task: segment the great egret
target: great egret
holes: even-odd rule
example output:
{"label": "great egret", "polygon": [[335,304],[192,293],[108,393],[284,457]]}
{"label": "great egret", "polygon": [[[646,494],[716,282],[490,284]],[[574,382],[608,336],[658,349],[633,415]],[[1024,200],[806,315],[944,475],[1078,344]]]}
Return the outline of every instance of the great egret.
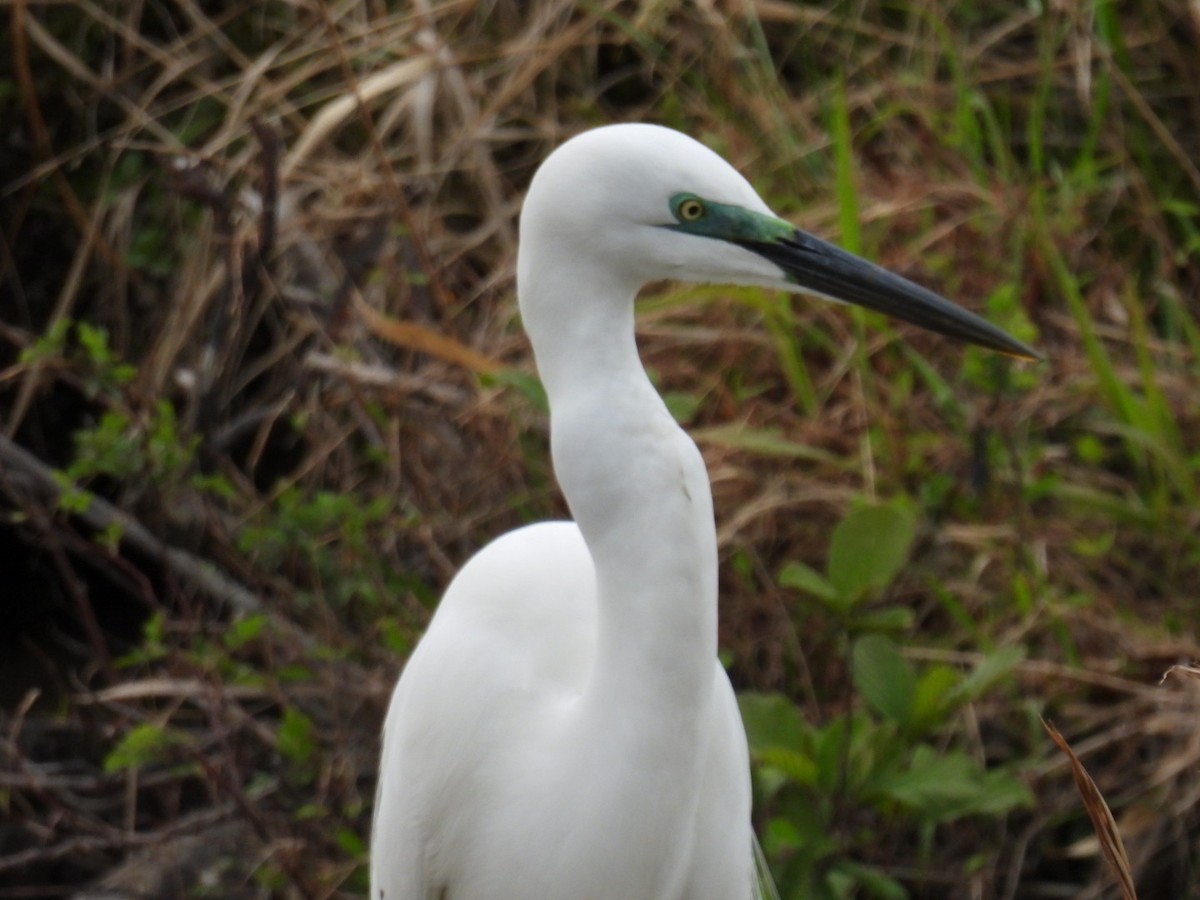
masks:
{"label": "great egret", "polygon": [[908,281],[822,241],[777,218],[742,176],[707,147],[675,131],[649,124],[598,127],[566,142],[546,159],[529,187],[520,224],[517,282],[520,309],[549,400],[552,453],[556,474],[575,521],[534,524],[499,537],[476,554],[455,577],[397,685],[386,720],[371,850],[371,900],[748,900],[755,896],[747,742],[730,684],[717,659],[717,550],[710,488],[702,456],[668,412],[640,364],[634,336],[634,298],[641,285],[662,278],[810,291],[884,312],[943,334],[1024,358],[1037,354],[998,328]]}

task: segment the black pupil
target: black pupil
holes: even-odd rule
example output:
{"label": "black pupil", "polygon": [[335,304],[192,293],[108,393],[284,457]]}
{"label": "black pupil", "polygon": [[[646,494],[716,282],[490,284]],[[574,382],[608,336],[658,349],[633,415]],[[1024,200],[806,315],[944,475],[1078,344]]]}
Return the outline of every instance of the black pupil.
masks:
{"label": "black pupil", "polygon": [[699,216],[701,209],[700,204],[695,201],[688,201],[684,206],[683,210],[685,218],[695,218]]}

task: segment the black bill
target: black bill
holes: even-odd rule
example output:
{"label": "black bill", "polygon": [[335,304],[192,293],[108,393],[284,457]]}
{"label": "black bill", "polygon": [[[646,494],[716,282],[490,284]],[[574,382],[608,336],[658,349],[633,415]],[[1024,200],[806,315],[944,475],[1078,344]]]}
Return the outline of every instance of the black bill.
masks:
{"label": "black bill", "polygon": [[797,229],[790,235],[772,240],[734,240],[737,244],[762,256],[781,268],[794,284],[833,299],[855,304],[905,321],[940,334],[1016,357],[1035,360],[1042,358],[1038,352],[980,317],[910,281],[801,230]]}

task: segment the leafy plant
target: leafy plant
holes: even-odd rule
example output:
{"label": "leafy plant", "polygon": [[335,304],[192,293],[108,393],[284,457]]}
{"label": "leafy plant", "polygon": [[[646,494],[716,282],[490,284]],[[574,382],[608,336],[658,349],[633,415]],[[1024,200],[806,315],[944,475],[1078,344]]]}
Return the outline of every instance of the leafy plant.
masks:
{"label": "leafy plant", "polygon": [[239,547],[259,565],[274,570],[283,568],[293,573],[298,582],[307,586],[298,596],[306,602],[323,601],[342,609],[353,602],[375,607],[384,600],[411,591],[423,598],[432,598],[432,591],[419,580],[394,570],[377,549],[385,543],[387,530],[397,526],[393,499],[384,495],[365,503],[355,494],[324,490],[306,491],[294,486],[282,489],[271,506],[264,507],[254,521],[245,525],[238,537]]}
{"label": "leafy plant", "polygon": [[908,609],[898,606],[870,607],[870,601],[877,599],[893,581],[906,561],[916,533],[916,517],[910,505],[902,500],[887,504],[861,507],[853,511],[837,526],[832,534],[826,572],[822,574],[800,562],[789,563],[780,573],[779,582],[782,586],[799,590],[824,606],[851,633],[875,630],[900,630],[912,626],[912,615]]}
{"label": "leafy plant", "polygon": [[[943,664],[916,668],[907,658],[894,635],[912,623],[910,611],[896,605],[872,606],[887,590],[907,560],[916,530],[915,515],[907,501],[855,508],[833,531],[825,574],[795,562],[781,572],[780,583],[797,589],[835,616],[845,630],[852,683],[862,704],[821,724],[810,722],[800,707],[780,694],[744,693],[739,700],[756,769],[761,807],[768,811],[764,845],[773,861],[783,896],[822,900],[854,896],[903,898],[908,895],[899,880],[854,858],[892,822],[900,820],[930,839],[935,828],[969,816],[1000,817],[1033,801],[1026,783],[1008,769],[988,769],[974,754],[946,739],[957,713],[1001,681],[1024,657],[1017,647],[986,654],[968,673]],[[866,818],[877,823],[870,828],[854,827]]]}

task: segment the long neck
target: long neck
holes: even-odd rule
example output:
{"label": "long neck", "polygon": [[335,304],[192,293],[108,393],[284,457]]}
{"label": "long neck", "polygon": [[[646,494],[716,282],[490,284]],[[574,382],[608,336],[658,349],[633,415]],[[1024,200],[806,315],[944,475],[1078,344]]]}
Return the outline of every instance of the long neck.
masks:
{"label": "long neck", "polygon": [[552,450],[557,477],[595,562],[599,603],[595,664],[579,708],[588,721],[599,726],[607,717],[652,724],[636,729],[642,752],[656,741],[664,752],[675,752],[680,743],[693,742],[708,725],[717,645],[717,556],[710,487],[704,463],[695,445],[676,424],[643,370],[636,348],[633,316],[635,283],[622,283],[603,269],[574,258],[560,265],[551,259],[521,279],[521,303],[550,405]]}

